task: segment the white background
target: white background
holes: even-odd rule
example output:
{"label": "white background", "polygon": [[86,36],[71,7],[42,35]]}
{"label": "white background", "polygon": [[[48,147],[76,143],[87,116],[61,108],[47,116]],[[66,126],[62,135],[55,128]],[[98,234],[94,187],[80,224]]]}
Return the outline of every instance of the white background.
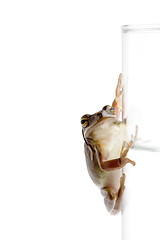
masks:
{"label": "white background", "polygon": [[8,1],[0,1],[0,236],[0,240],[11,239],[59,239],[103,239],[118,240],[121,236],[121,225],[120,216],[116,217],[110,216],[105,209],[101,195],[90,179],[87,172],[83,150],[83,140],[81,135],[80,116],[86,113],[93,113],[101,109],[104,105],[112,103],[118,76],[121,71],[121,25],[139,23],[160,23],[159,6],[159,1],[129,0],[96,1],[92,0],[70,1]]}

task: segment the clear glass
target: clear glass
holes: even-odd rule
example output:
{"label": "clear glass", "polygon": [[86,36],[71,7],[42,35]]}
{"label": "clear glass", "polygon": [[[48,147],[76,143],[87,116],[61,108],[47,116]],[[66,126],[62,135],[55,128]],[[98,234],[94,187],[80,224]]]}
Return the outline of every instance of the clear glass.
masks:
{"label": "clear glass", "polygon": [[126,175],[126,186],[123,200],[122,223],[122,240],[160,239],[159,223],[160,207],[160,196],[159,189],[160,177],[159,179],[160,171],[160,112],[159,108],[160,98],[160,24],[154,25],[138,25],[122,26],[122,63],[123,85],[123,117],[127,117],[128,137],[130,137],[135,134],[136,125],[138,129],[137,139],[133,147],[128,154],[128,157],[137,162],[135,167],[128,165],[123,169]]}

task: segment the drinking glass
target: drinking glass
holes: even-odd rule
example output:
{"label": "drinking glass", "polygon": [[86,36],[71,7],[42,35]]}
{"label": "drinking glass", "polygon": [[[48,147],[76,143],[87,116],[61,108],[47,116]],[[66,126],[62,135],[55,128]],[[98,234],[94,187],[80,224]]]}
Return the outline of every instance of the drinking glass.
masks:
{"label": "drinking glass", "polygon": [[160,213],[160,25],[128,25],[122,26],[122,65],[123,87],[123,118],[127,118],[127,125],[128,139],[136,137],[134,145],[128,153],[128,157],[136,162],[136,166],[126,165],[123,171],[126,175],[125,191],[123,199],[122,222],[122,240],[132,240],[149,239],[160,240],[160,234],[159,221]]}

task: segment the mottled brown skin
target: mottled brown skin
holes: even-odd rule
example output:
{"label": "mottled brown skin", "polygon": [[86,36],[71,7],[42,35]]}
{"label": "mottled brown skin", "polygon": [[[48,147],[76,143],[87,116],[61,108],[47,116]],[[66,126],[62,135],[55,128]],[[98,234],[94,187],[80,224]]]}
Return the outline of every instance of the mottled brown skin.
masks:
{"label": "mottled brown skin", "polygon": [[118,120],[119,112],[113,108],[114,105],[118,110],[117,103],[121,101],[119,100],[121,89],[121,84],[119,79],[116,91],[116,97],[113,103],[112,107],[108,105],[98,112],[94,114],[90,115],[86,114],[81,119],[82,127],[82,131],[83,137],[85,142],[84,145],[87,167],[90,176],[93,181],[101,190],[107,210],[112,214],[115,214],[119,212],[121,208],[121,201],[123,194],[124,188],[125,176],[122,172],[122,168],[128,163],[135,165],[135,162],[126,157],[129,150],[133,143],[133,141],[130,141],[125,150],[126,140],[126,120],[120,121]]}

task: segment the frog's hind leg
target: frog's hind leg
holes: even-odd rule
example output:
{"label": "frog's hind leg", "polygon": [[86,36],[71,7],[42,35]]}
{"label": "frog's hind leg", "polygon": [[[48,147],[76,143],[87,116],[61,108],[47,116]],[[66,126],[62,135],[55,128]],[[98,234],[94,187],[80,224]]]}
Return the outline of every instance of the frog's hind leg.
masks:
{"label": "frog's hind leg", "polygon": [[104,202],[107,209],[110,214],[115,215],[121,211],[122,199],[123,194],[125,186],[124,185],[125,179],[125,175],[124,173],[120,179],[120,186],[117,192],[115,193],[112,188],[106,187],[105,187],[101,189],[101,194],[102,194],[104,198]]}
{"label": "frog's hind leg", "polygon": [[108,187],[104,187],[102,188],[101,189],[101,193],[104,198],[104,202],[107,209],[109,213],[112,213],[113,210],[115,205],[116,197],[116,193],[113,192],[112,188]]}
{"label": "frog's hind leg", "polygon": [[112,212],[113,215],[117,214],[118,212],[122,210],[122,200],[123,194],[125,187],[124,185],[125,181],[125,174],[123,174],[120,180],[120,187],[117,193],[115,204],[114,208]]}

